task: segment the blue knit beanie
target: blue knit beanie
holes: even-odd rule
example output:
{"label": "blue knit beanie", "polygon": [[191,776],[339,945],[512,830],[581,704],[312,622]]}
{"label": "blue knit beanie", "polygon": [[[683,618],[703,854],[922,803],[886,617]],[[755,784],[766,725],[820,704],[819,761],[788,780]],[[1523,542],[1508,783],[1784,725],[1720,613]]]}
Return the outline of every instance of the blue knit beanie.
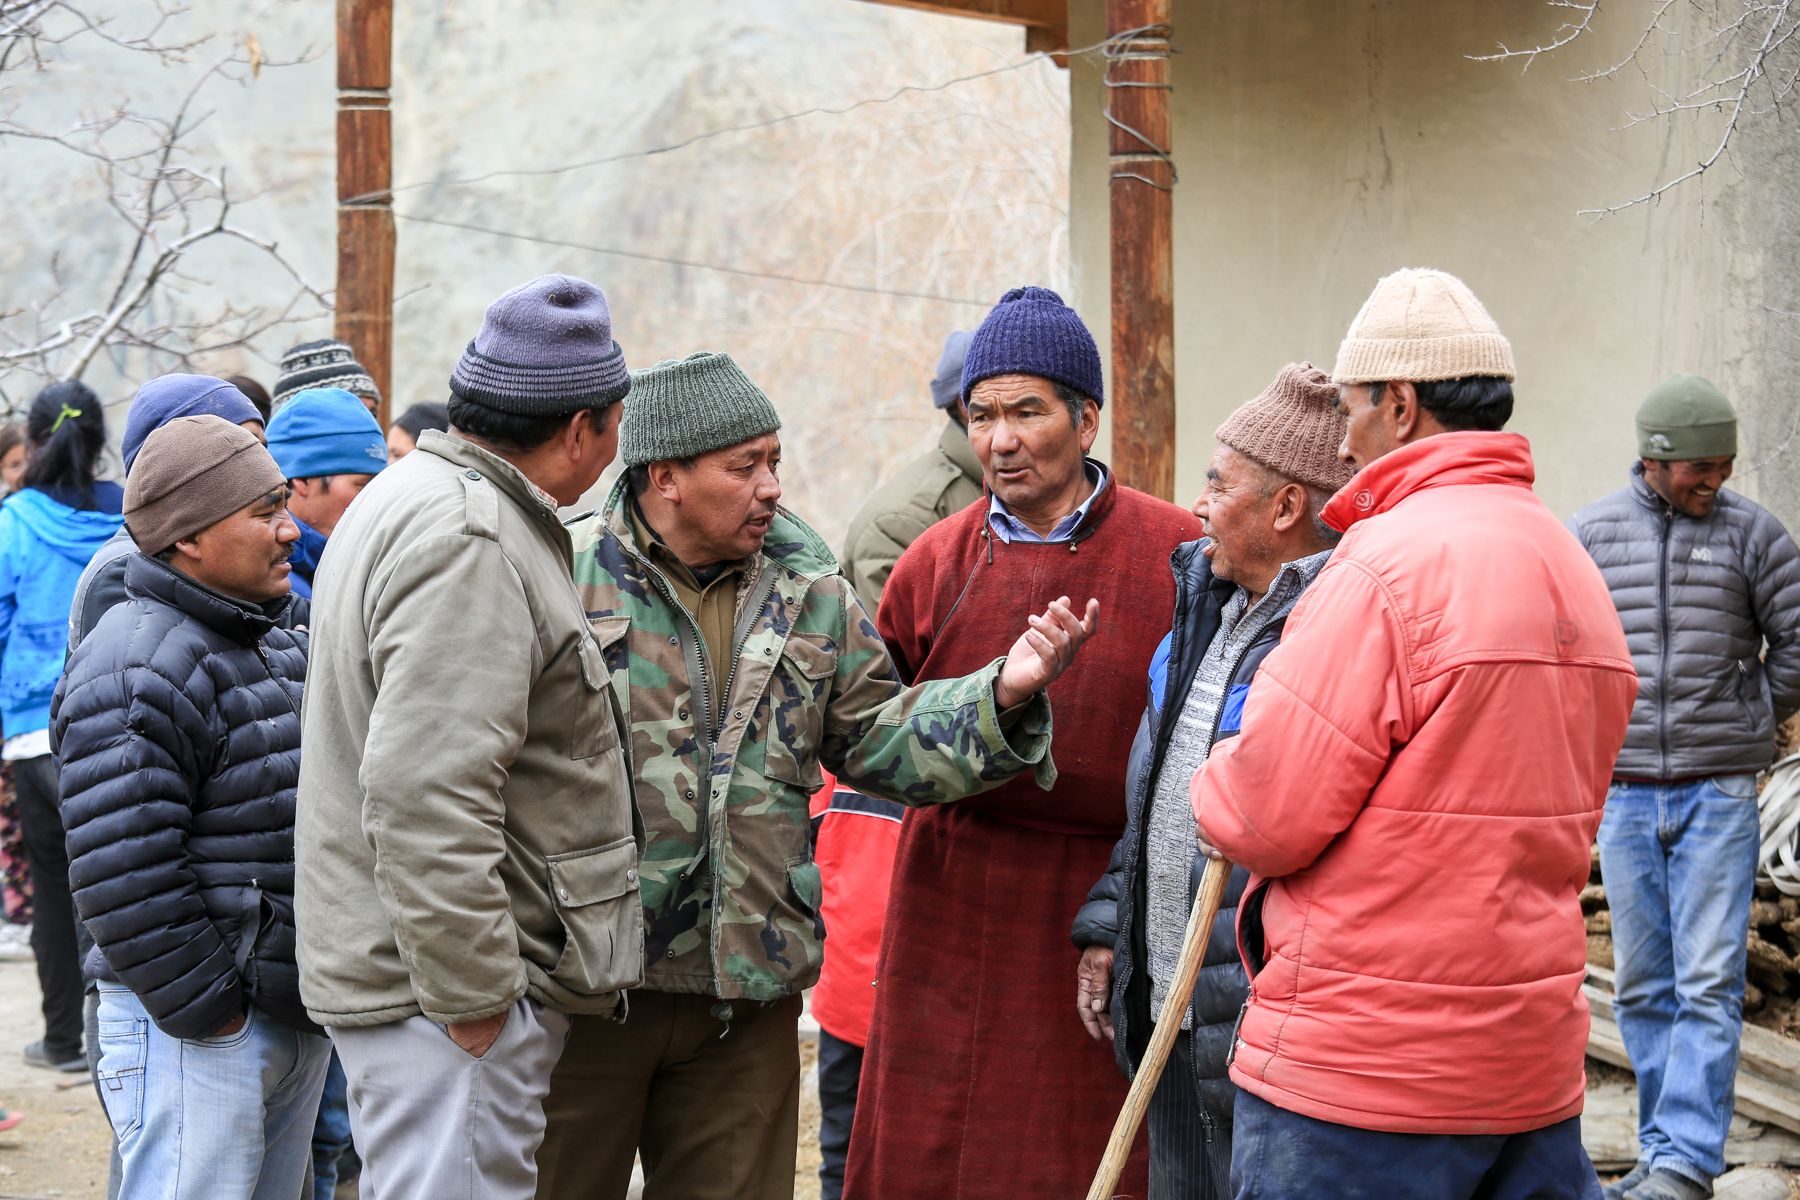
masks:
{"label": "blue knit beanie", "polygon": [[184,374],[169,374],[148,381],[138,390],[129,411],[121,442],[122,458],[128,475],[144,442],[152,432],[173,420],[183,416],[215,415],[233,424],[262,420],[260,412],[235,386],[219,378]]}
{"label": "blue knit beanie", "polygon": [[344,474],[369,476],[380,472],[387,462],[387,450],[382,430],[361,399],[340,388],[306,389],[294,395],[272,417],[267,430],[269,451],[287,480]]}
{"label": "blue knit beanie", "polygon": [[587,280],[551,273],[510,291],[488,306],[479,332],[462,354],[450,380],[450,391],[460,398],[498,412],[524,416],[565,417],[583,409],[602,407],[623,397],[631,382],[622,350],[613,339],[610,309],[602,290]]}
{"label": "blue knit beanie", "polygon": [[1079,316],[1053,291],[1038,286],[1009,289],[975,332],[969,344],[961,378],[961,399],[966,404],[973,386],[983,380],[1008,373],[1041,377],[1068,386],[1101,406],[1104,402],[1102,366],[1095,340]]}

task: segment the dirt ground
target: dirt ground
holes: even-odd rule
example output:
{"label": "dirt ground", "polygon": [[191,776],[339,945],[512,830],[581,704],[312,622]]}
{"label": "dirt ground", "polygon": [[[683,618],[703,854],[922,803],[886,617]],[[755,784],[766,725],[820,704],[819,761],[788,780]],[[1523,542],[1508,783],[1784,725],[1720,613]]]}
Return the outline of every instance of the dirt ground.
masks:
{"label": "dirt ground", "polygon": [[[109,1132],[102,1107],[86,1075],[61,1075],[25,1066],[19,1054],[25,1044],[43,1035],[34,965],[28,962],[0,962],[0,1107],[24,1114],[24,1121],[12,1130],[0,1133],[0,1200],[94,1200],[105,1195]],[[802,1093],[795,1200],[817,1200],[819,1159],[816,1041],[802,1039],[800,1068],[807,1083]],[[352,1200],[357,1192],[348,1185],[339,1190],[339,1200]]]}

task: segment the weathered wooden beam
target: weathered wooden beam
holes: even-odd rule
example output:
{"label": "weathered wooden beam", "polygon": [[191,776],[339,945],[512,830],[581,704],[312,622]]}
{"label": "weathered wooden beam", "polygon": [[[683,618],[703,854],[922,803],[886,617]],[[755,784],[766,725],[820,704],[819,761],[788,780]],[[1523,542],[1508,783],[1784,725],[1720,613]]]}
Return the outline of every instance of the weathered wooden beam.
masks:
{"label": "weathered wooden beam", "polygon": [[1112,455],[1114,467],[1123,483],[1165,499],[1174,499],[1175,408],[1173,330],[1172,191],[1175,183],[1169,97],[1170,0],[1106,0],[1107,35],[1112,39],[1105,80],[1111,170],[1110,189],[1112,368]]}
{"label": "weathered wooden beam", "polygon": [[868,2],[956,16],[997,21],[1020,25],[1048,28],[1067,28],[1067,0],[866,0]]}
{"label": "weathered wooden beam", "polygon": [[392,390],[392,324],[396,238],[391,201],[392,143],[390,101],[392,45],[392,0],[337,0],[338,85],[337,158],[338,238],[335,334],[352,348],[383,394],[379,419],[385,429]]}

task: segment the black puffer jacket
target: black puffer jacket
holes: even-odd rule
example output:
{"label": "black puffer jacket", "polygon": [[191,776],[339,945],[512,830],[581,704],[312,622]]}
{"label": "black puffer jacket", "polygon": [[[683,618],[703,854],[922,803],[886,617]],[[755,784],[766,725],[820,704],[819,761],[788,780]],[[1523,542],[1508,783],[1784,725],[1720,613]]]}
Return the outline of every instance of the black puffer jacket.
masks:
{"label": "black puffer jacket", "polygon": [[[1172,629],[1152,661],[1149,700],[1130,753],[1126,787],[1128,827],[1113,851],[1108,870],[1091,891],[1074,924],[1073,939],[1078,947],[1107,946],[1114,948],[1111,1012],[1118,1062],[1127,1076],[1133,1075],[1149,1043],[1152,1029],[1144,922],[1147,810],[1173,729],[1236,584],[1215,577],[1198,541],[1179,546],[1170,559],[1177,586]],[[1237,905],[1248,880],[1247,871],[1236,868],[1215,921],[1192,999],[1195,1083],[1204,1114],[1212,1124],[1229,1124],[1236,1090],[1227,1077],[1227,1065],[1236,1019],[1247,997],[1248,985],[1238,951],[1235,930]],[[1234,667],[1227,691],[1248,687],[1258,667],[1278,643],[1286,620],[1284,613],[1248,647]],[[1189,881],[1189,904],[1197,893],[1205,862],[1195,850]],[[1237,730],[1221,728],[1216,740],[1233,736]]]}
{"label": "black puffer jacket", "polygon": [[61,763],[61,798],[76,906],[96,944],[88,973],[129,987],[165,1033],[185,1040],[208,1036],[251,1005],[291,1028],[316,1032],[299,1002],[293,911],[295,795],[299,769],[300,706],[306,663],[304,635],[279,626],[288,601],[260,607],[221,596],[156,560],[134,554],[126,565],[127,600],[108,611],[73,652],[53,705],[51,730]]}
{"label": "black puffer jacket", "polygon": [[1627,487],[1578,512],[1569,525],[1601,570],[1620,616],[1639,679],[1639,691],[1616,772],[1629,778],[1674,779],[1763,771],[1775,760],[1775,725],[1800,709],[1800,550],[1775,516],[1735,492],[1721,491],[1711,513],[1701,520],[1675,512],[1647,484],[1638,463]]}

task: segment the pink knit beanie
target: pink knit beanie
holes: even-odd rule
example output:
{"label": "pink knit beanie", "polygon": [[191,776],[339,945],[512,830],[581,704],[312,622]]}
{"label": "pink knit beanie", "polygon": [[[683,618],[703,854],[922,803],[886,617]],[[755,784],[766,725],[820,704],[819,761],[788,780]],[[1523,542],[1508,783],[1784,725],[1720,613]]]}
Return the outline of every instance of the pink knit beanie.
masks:
{"label": "pink knit beanie", "polygon": [[1382,278],[1355,317],[1340,348],[1332,377],[1339,385],[1390,381],[1429,382],[1481,376],[1515,379],[1512,347],[1472,291],[1458,278],[1440,270],[1406,268]]}
{"label": "pink knit beanie", "polygon": [[1289,363],[1261,393],[1235,410],[1216,431],[1216,440],[1290,480],[1334,492],[1348,482],[1353,470],[1336,456],[1346,431],[1344,417],[1334,406],[1337,390],[1324,372],[1308,363]]}

